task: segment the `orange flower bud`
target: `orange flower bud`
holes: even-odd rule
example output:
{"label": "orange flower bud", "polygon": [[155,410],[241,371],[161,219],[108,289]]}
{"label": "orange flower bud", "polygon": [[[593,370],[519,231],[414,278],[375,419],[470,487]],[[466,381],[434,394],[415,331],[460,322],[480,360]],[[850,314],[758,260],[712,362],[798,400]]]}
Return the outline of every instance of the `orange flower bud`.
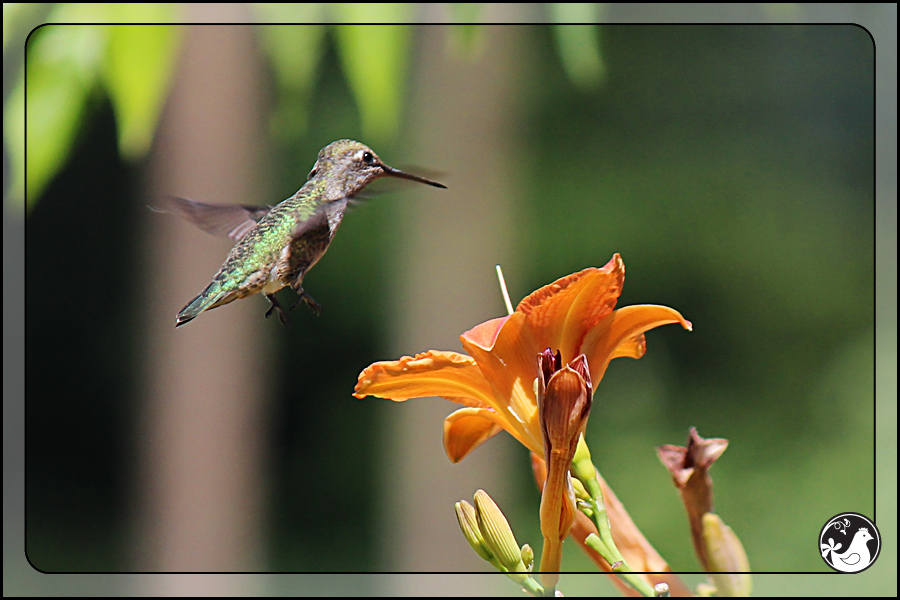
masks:
{"label": "orange flower bud", "polygon": [[[538,355],[537,401],[545,455],[547,459],[547,474],[543,490],[540,512],[542,533],[545,538],[540,568],[542,572],[558,572],[560,568],[562,542],[568,535],[576,515],[575,498],[569,468],[587,421],[593,397],[587,360],[583,354],[564,367],[559,353],[554,354],[550,348]],[[555,587],[558,580],[557,574],[542,576],[545,587]]]}

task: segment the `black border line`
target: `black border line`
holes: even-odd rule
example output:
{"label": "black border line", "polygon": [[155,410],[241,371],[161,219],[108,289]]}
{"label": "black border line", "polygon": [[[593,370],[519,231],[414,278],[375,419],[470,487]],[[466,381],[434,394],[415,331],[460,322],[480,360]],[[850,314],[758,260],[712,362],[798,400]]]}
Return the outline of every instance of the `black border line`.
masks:
{"label": "black border line", "polygon": [[[24,520],[23,553],[29,565],[38,572],[47,575],[147,575],[162,574],[185,575],[371,575],[470,575],[508,576],[498,571],[257,571],[44,571],[34,565],[27,554],[28,502],[27,408],[24,412]],[[873,269],[873,324],[877,313],[877,249],[875,224],[877,208],[877,145],[876,141],[877,125],[877,55],[875,38],[866,27],[858,23],[813,22],[781,23],[676,23],[672,22],[646,23],[489,23],[474,23],[481,26],[556,25],[586,24],[606,27],[619,25],[672,27],[691,26],[698,27],[755,26],[770,27],[791,26],[800,27],[835,26],[855,26],[866,32],[872,42],[873,110],[872,116],[873,148],[872,175],[873,228],[872,243]],[[406,25],[411,27],[468,25],[472,23],[344,23],[322,22],[311,23],[265,22],[243,22],[171,23],[151,22],[143,23],[53,22],[38,25],[26,36],[23,52],[23,107],[25,131],[23,169],[27,174],[27,80],[28,42],[32,34],[43,26],[54,25],[118,26],[254,26],[277,25]],[[877,345],[878,333],[875,327],[873,342],[873,511],[872,523],[876,523],[877,493]],[[720,571],[713,574],[783,575],[855,575],[858,573],[842,573],[835,571]],[[703,571],[678,571],[656,572],[634,571],[635,574],[670,575],[707,575],[712,573]],[[603,571],[560,571],[560,575],[589,575],[612,576],[617,574]],[[25,389],[23,408],[27,405],[27,366],[23,385]],[[27,203],[27,177],[23,187],[23,211]],[[27,229],[23,215],[24,239],[27,247]],[[29,335],[25,326],[25,347]],[[24,268],[27,282],[27,260]],[[25,301],[25,314],[29,310]],[[23,322],[28,324],[24,313]]]}

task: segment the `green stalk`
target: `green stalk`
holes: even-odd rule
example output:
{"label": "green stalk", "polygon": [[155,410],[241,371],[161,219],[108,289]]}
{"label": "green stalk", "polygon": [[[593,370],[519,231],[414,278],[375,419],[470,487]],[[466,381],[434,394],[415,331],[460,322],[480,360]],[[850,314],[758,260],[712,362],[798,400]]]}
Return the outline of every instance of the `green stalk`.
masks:
{"label": "green stalk", "polygon": [[529,594],[536,597],[543,597],[545,594],[545,590],[530,574],[522,577],[507,571],[507,575],[523,588],[524,591]]}
{"label": "green stalk", "polygon": [[584,486],[590,497],[590,514],[584,513],[591,518],[597,528],[599,535],[591,534],[585,539],[585,543],[600,554],[611,566],[614,573],[633,588],[646,597],[656,597],[655,590],[629,567],[618,549],[614,543],[600,485],[596,478],[596,469],[591,460],[589,451],[583,437],[579,441],[577,451],[572,463],[571,472]]}

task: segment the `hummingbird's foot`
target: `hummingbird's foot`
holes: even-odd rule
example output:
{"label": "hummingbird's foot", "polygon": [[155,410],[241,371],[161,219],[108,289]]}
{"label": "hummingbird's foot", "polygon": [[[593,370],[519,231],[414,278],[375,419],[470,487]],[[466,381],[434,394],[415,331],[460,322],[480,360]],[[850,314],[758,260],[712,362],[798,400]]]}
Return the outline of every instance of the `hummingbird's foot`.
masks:
{"label": "hummingbird's foot", "polygon": [[299,296],[296,302],[292,305],[291,310],[295,308],[299,305],[301,301],[305,302],[317,316],[321,315],[322,308],[320,304],[315,301],[312,297],[301,288],[297,292]]}
{"label": "hummingbird's foot", "polygon": [[265,294],[266,298],[270,301],[272,305],[265,314],[265,318],[269,318],[273,312],[277,310],[281,323],[286,326],[290,323],[289,319],[286,313],[278,302],[273,294]]}

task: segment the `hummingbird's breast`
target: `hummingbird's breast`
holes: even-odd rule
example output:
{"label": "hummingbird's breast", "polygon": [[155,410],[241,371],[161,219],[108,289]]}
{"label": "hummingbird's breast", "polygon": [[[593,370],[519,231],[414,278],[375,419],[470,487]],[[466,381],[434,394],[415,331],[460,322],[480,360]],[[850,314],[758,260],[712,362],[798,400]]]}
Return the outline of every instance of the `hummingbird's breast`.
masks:
{"label": "hummingbird's breast", "polygon": [[347,203],[347,198],[322,204],[316,216],[299,224],[289,242],[282,250],[271,278],[285,282],[295,287],[301,283],[304,276],[321,258],[327,250],[342,220]]}

